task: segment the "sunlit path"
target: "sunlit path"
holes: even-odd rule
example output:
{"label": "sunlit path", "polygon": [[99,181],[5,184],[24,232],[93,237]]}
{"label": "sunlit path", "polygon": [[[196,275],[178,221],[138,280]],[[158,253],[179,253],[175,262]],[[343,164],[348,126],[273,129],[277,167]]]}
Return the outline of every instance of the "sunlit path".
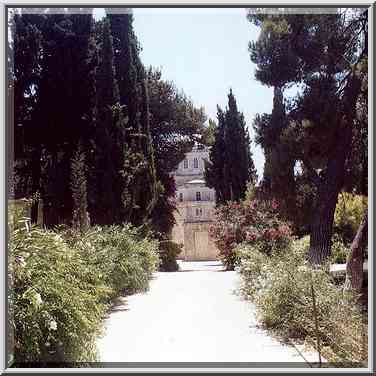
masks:
{"label": "sunlit path", "polygon": [[157,273],[152,282],[148,293],[122,298],[115,310],[105,322],[105,336],[98,341],[101,362],[304,362],[304,360],[295,348],[282,344],[268,336],[266,332],[256,328],[253,305],[244,301],[234,293],[238,280],[237,272],[224,272],[221,263],[209,261],[205,262],[181,262],[181,271],[174,273]]}

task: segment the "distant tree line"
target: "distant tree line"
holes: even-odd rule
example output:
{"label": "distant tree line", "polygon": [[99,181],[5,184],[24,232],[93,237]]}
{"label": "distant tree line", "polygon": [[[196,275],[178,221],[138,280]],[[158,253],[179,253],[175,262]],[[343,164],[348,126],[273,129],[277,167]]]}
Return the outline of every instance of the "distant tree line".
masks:
{"label": "distant tree line", "polygon": [[[195,108],[191,101],[170,82],[163,80],[160,70],[145,67],[140,60],[141,48],[134,31],[132,11],[106,8],[106,17],[95,22],[90,8],[59,9],[53,8],[30,13],[22,9],[16,10],[10,18],[11,41],[8,48],[13,61],[8,64],[9,79],[8,98],[11,106],[10,117],[11,152],[15,155],[8,163],[11,174],[10,194],[15,198],[28,197],[38,193],[43,203],[43,224],[49,228],[62,223],[86,227],[89,223],[103,225],[129,222],[135,225],[147,225],[163,237],[170,232],[174,222],[173,218],[175,186],[170,174],[196,141],[206,119],[202,108]],[[38,206],[37,200],[31,211],[32,222],[37,222]]]}

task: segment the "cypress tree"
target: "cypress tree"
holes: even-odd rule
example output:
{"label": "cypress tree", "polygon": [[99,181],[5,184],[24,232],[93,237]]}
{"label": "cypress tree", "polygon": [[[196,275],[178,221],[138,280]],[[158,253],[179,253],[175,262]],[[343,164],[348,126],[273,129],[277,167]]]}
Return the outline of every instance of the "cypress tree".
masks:
{"label": "cypress tree", "polygon": [[215,140],[210,152],[209,157],[210,161],[207,163],[205,176],[208,186],[216,190],[217,203],[222,203],[244,199],[248,181],[255,182],[255,170],[250,149],[250,141],[243,114],[238,111],[235,98],[231,89],[228,98],[228,107],[225,113],[218,107],[218,127],[215,136]]}
{"label": "cypress tree", "polygon": [[99,51],[100,55],[100,60],[96,75],[97,113],[95,139],[95,167],[92,178],[93,193],[91,203],[91,208],[92,218],[95,223],[103,224],[119,223],[121,216],[121,195],[123,183],[120,173],[123,161],[124,131],[125,120],[119,105],[119,92],[114,70],[113,57],[113,49],[112,38],[110,30],[109,20],[106,17],[101,24],[101,43]]}
{"label": "cypress tree", "polygon": [[42,147],[42,195],[44,207],[44,223],[48,226],[52,226],[62,222],[70,223],[73,210],[73,202],[69,182],[71,174],[71,161],[78,142],[82,140],[84,149],[87,153],[87,162],[88,168],[92,168],[92,147],[95,99],[94,71],[96,66],[95,47],[92,32],[92,20],[91,10],[84,10],[77,14],[68,14],[61,10],[57,14],[55,8],[52,13],[47,13],[42,30],[42,38],[43,57],[41,64],[41,76],[39,82],[39,100],[34,115],[36,120],[40,125],[39,141]]}
{"label": "cypress tree", "polygon": [[138,225],[147,222],[157,201],[157,185],[154,161],[154,154],[150,130],[148,94],[145,71],[139,57],[140,48],[133,29],[133,14],[120,14],[113,10],[106,10],[110,21],[115,53],[114,62],[117,82],[119,86],[120,102],[124,109],[124,113],[128,120],[126,139],[126,147],[124,154],[122,174],[127,182],[123,190],[123,219]]}
{"label": "cypress tree", "polygon": [[208,187],[216,189],[216,199],[217,203],[224,203],[228,198],[228,193],[226,192],[225,165],[226,152],[225,137],[225,116],[223,110],[217,105],[217,113],[218,125],[215,133],[214,142],[210,150],[209,157],[209,161],[206,162],[205,171],[205,179]]}
{"label": "cypress tree", "polygon": [[[36,194],[40,190],[41,166],[40,162],[42,150],[40,136],[40,124],[33,115],[39,99],[38,85],[41,73],[41,53],[42,35],[41,31],[45,19],[45,15],[31,14],[24,13],[22,9],[20,12],[14,11],[11,23],[12,43],[8,46],[11,54],[13,65],[9,63],[9,98],[11,107],[9,123],[13,125],[10,130],[11,140],[11,155],[14,155],[14,161],[10,160],[9,171],[14,175],[12,179],[13,189],[16,198],[23,197]],[[31,209],[31,220],[34,224],[37,220],[38,202],[35,201]]]}
{"label": "cypress tree", "polygon": [[89,228],[90,222],[89,215],[87,209],[87,183],[86,172],[85,155],[82,148],[81,142],[80,142],[75,153],[74,154],[71,163],[71,171],[70,188],[72,193],[73,203],[73,216],[72,223],[73,227],[78,230],[83,232]]}
{"label": "cypress tree", "polygon": [[228,169],[230,197],[231,200],[238,200],[244,198],[248,180],[251,178],[250,173],[250,162],[248,159],[249,154],[247,150],[250,146],[246,144],[246,137],[244,116],[238,111],[236,101],[231,89],[228,98],[228,108],[225,117],[226,131],[225,138]]}

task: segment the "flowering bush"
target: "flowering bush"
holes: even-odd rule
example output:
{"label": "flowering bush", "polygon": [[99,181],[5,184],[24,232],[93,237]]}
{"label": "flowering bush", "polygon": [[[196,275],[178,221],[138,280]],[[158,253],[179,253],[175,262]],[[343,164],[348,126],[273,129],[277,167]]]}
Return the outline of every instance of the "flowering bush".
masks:
{"label": "flowering bush", "polygon": [[244,242],[248,244],[257,246],[258,250],[263,253],[269,255],[283,251],[290,243],[292,239],[292,233],[289,224],[279,219],[277,212],[278,204],[276,200],[266,201],[253,200],[253,201],[240,203],[232,202],[225,205],[221,206],[216,210],[214,223],[209,230],[211,236],[213,237],[225,264],[228,269],[233,269],[237,261],[236,255],[234,251],[237,245]]}

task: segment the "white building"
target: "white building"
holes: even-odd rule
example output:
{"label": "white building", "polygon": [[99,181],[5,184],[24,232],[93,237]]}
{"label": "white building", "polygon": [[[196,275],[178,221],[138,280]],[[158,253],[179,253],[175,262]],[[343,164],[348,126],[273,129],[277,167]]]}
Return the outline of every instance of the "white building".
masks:
{"label": "white building", "polygon": [[177,190],[176,194],[177,208],[175,215],[176,224],[173,229],[172,234],[173,240],[184,245],[183,252],[178,257],[185,260],[212,260],[216,259],[218,255],[218,251],[212,239],[210,239],[208,229],[213,220],[214,209],[215,205],[215,190],[208,188],[205,184],[204,175],[205,165],[204,161],[209,159],[209,152],[207,147],[199,146],[195,146],[192,151],[187,153],[184,160],[179,164],[178,168],[173,175],[174,176]]}

